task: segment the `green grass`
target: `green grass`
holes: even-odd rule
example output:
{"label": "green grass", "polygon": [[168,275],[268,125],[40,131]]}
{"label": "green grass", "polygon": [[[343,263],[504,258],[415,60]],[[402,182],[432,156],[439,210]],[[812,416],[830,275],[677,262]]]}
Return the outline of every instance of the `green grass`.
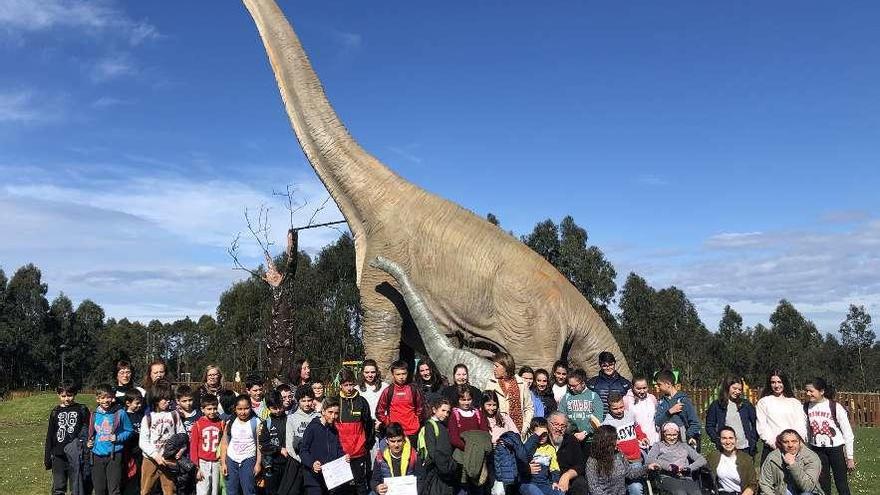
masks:
{"label": "green grass", "polygon": [[[23,495],[49,493],[51,478],[50,472],[44,470],[42,463],[43,449],[49,411],[57,404],[57,397],[52,394],[44,394],[22,399],[0,402],[0,494],[12,493]],[[850,478],[853,494],[872,495],[877,493],[877,488],[880,484],[880,428],[856,428],[856,449],[857,471]],[[83,394],[77,400],[86,404],[90,409],[94,409],[94,398]]]}

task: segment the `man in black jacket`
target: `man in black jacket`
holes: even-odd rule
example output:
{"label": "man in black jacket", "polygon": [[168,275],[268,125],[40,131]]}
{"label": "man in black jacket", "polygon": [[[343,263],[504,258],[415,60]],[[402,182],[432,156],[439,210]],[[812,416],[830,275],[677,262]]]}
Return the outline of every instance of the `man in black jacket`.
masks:
{"label": "man in black jacket", "polygon": [[621,397],[626,396],[627,392],[632,388],[631,382],[619,374],[616,369],[616,359],[613,353],[604,351],[599,354],[598,358],[600,370],[598,375],[589,379],[586,384],[589,389],[598,394],[602,401],[606,415],[609,410],[608,398],[610,394],[614,392],[619,393]]}
{"label": "man in black jacket", "polygon": [[568,419],[565,414],[557,411],[550,414],[548,420],[550,428],[550,438],[557,451],[557,461],[559,465],[561,476],[558,484],[561,491],[569,495],[588,495],[588,487],[584,474],[584,470],[588,454],[584,443],[580,442],[572,433],[566,433],[568,426]]}

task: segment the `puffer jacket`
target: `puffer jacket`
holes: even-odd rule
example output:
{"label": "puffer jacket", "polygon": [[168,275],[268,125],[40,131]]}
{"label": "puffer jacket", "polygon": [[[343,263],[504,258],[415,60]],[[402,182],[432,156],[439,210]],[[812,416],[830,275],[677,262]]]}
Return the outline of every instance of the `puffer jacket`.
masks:
{"label": "puffer jacket", "polygon": [[496,481],[500,481],[506,485],[513,484],[517,482],[520,478],[519,471],[524,464],[528,464],[528,460],[521,437],[517,433],[511,432],[506,432],[501,437],[501,443],[494,448],[493,455],[494,476]]}

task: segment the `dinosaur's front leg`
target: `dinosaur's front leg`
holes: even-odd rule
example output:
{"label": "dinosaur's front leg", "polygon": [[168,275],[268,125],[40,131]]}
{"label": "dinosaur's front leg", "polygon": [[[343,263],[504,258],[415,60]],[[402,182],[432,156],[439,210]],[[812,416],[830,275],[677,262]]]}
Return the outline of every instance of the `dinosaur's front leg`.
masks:
{"label": "dinosaur's front leg", "polygon": [[388,275],[370,267],[366,267],[362,275],[360,291],[363,314],[362,328],[364,351],[365,357],[374,359],[382,372],[386,374],[392,362],[399,358],[403,320],[400,312],[393,301],[388,297],[388,293],[395,290],[387,281]]}

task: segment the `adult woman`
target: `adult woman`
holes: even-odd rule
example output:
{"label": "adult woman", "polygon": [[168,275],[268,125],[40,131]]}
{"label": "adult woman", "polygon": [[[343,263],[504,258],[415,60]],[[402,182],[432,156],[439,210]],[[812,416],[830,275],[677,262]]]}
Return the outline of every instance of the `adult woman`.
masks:
{"label": "adult woman", "polygon": [[845,409],[834,400],[834,392],[824,379],[818,377],[806,383],[805,390],[809,402],[805,405],[808,421],[808,442],[810,449],[818,455],[822,465],[819,481],[823,491],[827,494],[831,494],[831,483],[829,474],[832,470],[838,495],[849,495],[850,491],[846,473],[855,469],[854,456],[854,435]]}
{"label": "adult woman", "polygon": [[586,463],[585,474],[590,495],[624,495],[627,491],[627,479],[631,480],[643,477],[648,468],[657,468],[657,464],[644,466],[640,463],[632,464],[620,453],[617,447],[617,429],[610,425],[602,425],[596,431],[591,446],[591,454]]}
{"label": "adult woman", "polygon": [[302,385],[310,384],[311,374],[309,361],[301,358],[296,360],[288,376],[290,386],[295,389]]}
{"label": "adult woman", "polygon": [[426,402],[430,403],[435,399],[441,397],[441,392],[445,384],[443,379],[433,362],[429,359],[424,359],[418,364],[413,382],[421,391]]}
{"label": "adult woman", "polygon": [[458,404],[459,392],[459,386],[464,385],[469,389],[473,408],[478,409],[482,403],[482,393],[475,387],[469,383],[469,372],[468,367],[464,364],[459,363],[454,366],[453,371],[453,383],[443,389],[442,393],[444,397],[448,399],[451,405],[455,406]]}
{"label": "adult woman", "polygon": [[147,391],[151,389],[155,382],[165,377],[167,373],[167,366],[164,361],[160,359],[156,359],[149,364],[148,367],[147,372],[144,377],[141,384],[143,388]]}
{"label": "adult woman", "polygon": [[544,409],[544,417],[547,417],[557,410],[557,403],[553,394],[551,385],[549,372],[542,367],[534,371],[534,382],[532,386],[532,390],[534,394],[542,404]]}
{"label": "adult woman", "polygon": [[136,390],[140,393],[143,398],[147,394],[144,388],[134,385],[132,381],[132,371],[130,363],[124,360],[121,360],[116,363],[116,386],[114,387],[116,400],[122,405],[124,406],[123,399],[127,391]]}
{"label": "adult woman", "polygon": [[686,443],[682,442],[679,426],[672,422],[666,422],[661,429],[661,441],[653,445],[649,451],[646,460],[652,470],[662,470],[657,485],[661,489],[679,495],[701,495],[701,490],[698,483],[690,476],[706,464],[706,459]]}
{"label": "adult woman", "polygon": [[707,460],[711,476],[719,494],[754,495],[757,490],[757,478],[752,456],[738,448],[737,433],[734,429],[728,426],[722,426],[718,432],[719,442],[718,441],[719,451],[707,453]]}
{"label": "adult woman", "polygon": [[518,374],[523,380],[531,396],[534,410],[533,417],[541,417],[546,418],[546,415],[543,404],[537,396],[533,388],[535,372],[530,366],[522,366],[519,370]]}
{"label": "adult woman", "polygon": [[804,447],[803,440],[800,434],[794,429],[785,429],[778,435],[774,450],[768,454],[761,468],[759,484],[761,493],[765,495],[815,495],[824,493],[818,481],[822,467],[819,457],[811,450]]}
{"label": "adult woman", "polygon": [[806,437],[806,417],[801,404],[795,397],[793,389],[786,375],[780,370],[776,369],[770,372],[760,400],[758,401],[756,409],[756,430],[764,444],[762,459],[762,463],[776,446],[776,439],[783,430],[792,429],[799,433],[802,439]]}
{"label": "adult woman", "polygon": [[515,376],[515,362],[512,356],[504,352],[499,352],[493,358],[493,368],[494,378],[490,379],[486,390],[492,390],[497,393],[499,401],[498,406],[500,411],[509,415],[513,421],[521,435],[525,435],[534,413],[534,409],[530,393],[521,377]]}
{"label": "adult woman", "polygon": [[720,432],[725,427],[731,427],[736,434],[737,443],[736,448],[754,457],[757,447],[756,413],[755,409],[748,400],[743,397],[744,382],[742,378],[729,375],[722,379],[718,399],[712,402],[707,412],[706,421],[706,432],[719,451],[723,451],[720,441]]}
{"label": "adult woman", "polygon": [[208,395],[212,395],[218,398],[223,390],[223,375],[221,370],[217,364],[209,364],[206,368],[202,380],[202,384],[194,393],[194,406],[198,411],[201,406],[201,400]]}

